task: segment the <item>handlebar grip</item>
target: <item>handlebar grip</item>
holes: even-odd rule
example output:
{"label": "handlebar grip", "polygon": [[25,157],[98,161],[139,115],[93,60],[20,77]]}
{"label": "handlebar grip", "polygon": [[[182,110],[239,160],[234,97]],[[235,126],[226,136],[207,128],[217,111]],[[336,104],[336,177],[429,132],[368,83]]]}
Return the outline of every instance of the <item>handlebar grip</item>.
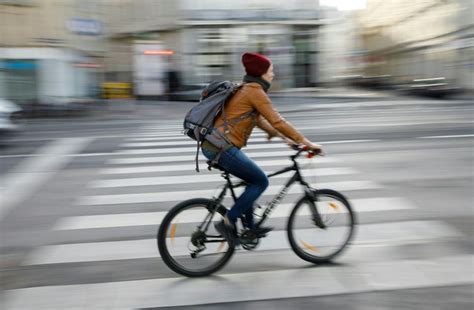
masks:
{"label": "handlebar grip", "polygon": [[307,158],[311,158],[319,154],[321,154],[322,150],[313,150],[308,147],[309,146],[303,145],[293,144],[289,147],[298,152],[295,155],[296,157],[300,155],[303,152],[307,152],[306,156]]}

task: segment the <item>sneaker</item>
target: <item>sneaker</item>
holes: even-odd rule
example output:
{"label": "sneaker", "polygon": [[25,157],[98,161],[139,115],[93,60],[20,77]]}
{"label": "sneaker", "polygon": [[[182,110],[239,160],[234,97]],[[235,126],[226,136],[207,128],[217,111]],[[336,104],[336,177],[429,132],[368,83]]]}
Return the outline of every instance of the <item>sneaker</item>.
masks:
{"label": "sneaker", "polygon": [[268,233],[274,229],[273,227],[260,226],[260,227],[252,229],[255,233],[258,238],[262,238],[267,236],[267,232]]}
{"label": "sneaker", "polygon": [[236,235],[234,226],[230,224],[226,224],[224,220],[222,220],[214,225],[214,226],[218,233],[222,235],[228,242],[232,242],[236,239]]}

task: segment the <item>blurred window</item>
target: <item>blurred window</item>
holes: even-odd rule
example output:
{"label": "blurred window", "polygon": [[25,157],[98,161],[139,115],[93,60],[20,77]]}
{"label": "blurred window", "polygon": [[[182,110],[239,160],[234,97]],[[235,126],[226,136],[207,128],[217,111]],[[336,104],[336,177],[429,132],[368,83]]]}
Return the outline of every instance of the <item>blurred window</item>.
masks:
{"label": "blurred window", "polygon": [[19,102],[33,101],[37,100],[37,74],[36,69],[37,65],[35,60],[5,60],[2,65],[2,68],[5,72],[5,89],[8,99]]}
{"label": "blurred window", "polygon": [[196,72],[197,75],[203,77],[202,81],[204,82],[213,79],[220,78],[230,73],[229,72],[232,60],[232,55],[229,51],[229,44],[230,38],[223,28],[209,28],[207,29],[202,29],[198,32],[197,43],[197,52],[195,56]]}

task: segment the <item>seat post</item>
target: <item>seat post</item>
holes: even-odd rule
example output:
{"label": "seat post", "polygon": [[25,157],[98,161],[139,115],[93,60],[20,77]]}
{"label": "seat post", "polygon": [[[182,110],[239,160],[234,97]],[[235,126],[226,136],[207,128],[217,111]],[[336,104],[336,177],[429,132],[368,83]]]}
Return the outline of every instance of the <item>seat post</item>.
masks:
{"label": "seat post", "polygon": [[221,175],[225,180],[230,181],[230,176],[229,172],[225,171],[223,171]]}

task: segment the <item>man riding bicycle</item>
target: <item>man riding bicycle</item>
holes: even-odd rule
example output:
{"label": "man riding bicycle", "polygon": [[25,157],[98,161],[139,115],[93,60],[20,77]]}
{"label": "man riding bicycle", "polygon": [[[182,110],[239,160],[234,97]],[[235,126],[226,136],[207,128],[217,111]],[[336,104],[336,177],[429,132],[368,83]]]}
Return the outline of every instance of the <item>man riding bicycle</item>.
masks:
{"label": "man riding bicycle", "polygon": [[[236,223],[241,216],[245,216],[245,221],[248,229],[253,229],[257,236],[262,236],[271,231],[272,227],[255,227],[253,213],[253,206],[256,201],[269,185],[268,178],[262,169],[251,159],[244,154],[241,150],[246,144],[254,127],[257,126],[268,134],[268,139],[278,136],[290,144],[302,144],[319,154],[323,153],[322,147],[308,140],[278,113],[273,106],[271,101],[267,94],[274,76],[273,65],[268,57],[255,53],[245,53],[242,57],[242,61],[246,74],[243,79],[243,84],[225,106],[225,116],[221,115],[216,118],[214,126],[220,130],[233,145],[222,151],[206,140],[202,145],[203,154],[210,160],[217,160],[217,164],[231,174],[241,179],[247,183],[245,190],[238,198],[234,205],[226,215],[223,221],[216,224],[216,230],[229,241],[237,236]],[[239,119],[253,111],[252,117],[243,119],[239,122],[223,126],[225,119]]]}

